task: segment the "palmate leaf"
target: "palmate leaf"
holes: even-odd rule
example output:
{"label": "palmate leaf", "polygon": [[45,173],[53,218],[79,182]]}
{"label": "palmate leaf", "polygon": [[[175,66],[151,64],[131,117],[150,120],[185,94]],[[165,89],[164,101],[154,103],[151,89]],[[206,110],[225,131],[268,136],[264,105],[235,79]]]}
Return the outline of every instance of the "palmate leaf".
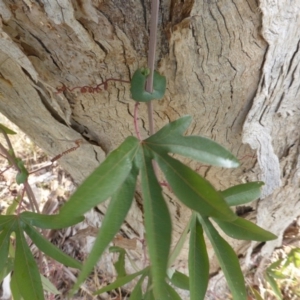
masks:
{"label": "palmate leaf", "polygon": [[[182,136],[182,128],[186,129],[186,125],[190,123],[191,119],[186,117],[184,117],[167,125],[154,135],[144,141],[147,146],[155,152],[163,153],[174,153],[208,164],[221,167],[230,168],[238,167],[240,162],[225,148],[217,143],[207,138],[199,136]],[[167,131],[171,128],[170,132]]]}
{"label": "palmate leaf", "polygon": [[11,281],[10,286],[13,298],[13,300],[22,300],[22,297],[16,280],[16,276],[14,274],[11,278]]}
{"label": "palmate leaf", "polygon": [[189,276],[190,298],[192,300],[200,300],[204,299],[206,292],[208,284],[209,274],[209,260],[203,234],[203,230],[201,225],[194,214],[193,222],[191,225],[190,239],[189,250],[188,264],[189,268]]}
{"label": "palmate leaf", "polygon": [[263,182],[259,181],[255,182],[251,182],[243,184],[240,184],[229,188],[223,191],[221,191],[221,193],[225,199],[225,200],[229,206],[235,206],[245,204],[253,201],[258,199],[260,196],[261,192],[261,188],[264,184]]}
{"label": "palmate leaf", "polygon": [[77,279],[77,281],[73,287],[71,293],[73,293],[78,289],[80,285],[94,268],[102,254],[119,230],[131,206],[133,200],[138,172],[138,170],[133,166],[131,172],[123,183],[119,188],[113,195],[111,199],[105,215],[103,219],[101,228],[99,230],[95,241],[92,249],[88,257],[83,266],[82,270]]}
{"label": "palmate leaf", "polygon": [[234,251],[226,241],[220,236],[218,232],[211,223],[208,218],[203,218],[198,215],[198,218],[203,227],[203,228],[213,247],[221,267],[224,273],[226,280],[231,291],[232,292],[233,300],[247,300],[247,295],[244,278],[239,263],[238,259]]}
{"label": "palmate leaf", "polygon": [[11,227],[14,222],[15,222],[16,216],[12,215],[0,215],[0,231],[7,228]]}
{"label": "palmate leaf", "polygon": [[149,154],[144,152],[143,164],[141,171],[141,181],[144,209],[145,229],[146,233],[148,250],[151,263],[151,274],[153,286],[153,292],[156,300],[164,300],[171,299],[166,289],[166,284],[165,280],[167,271],[171,239],[171,218],[167,206],[163,197],[161,187],[157,180],[153,167],[151,158],[149,158]]}
{"label": "palmate leaf", "polygon": [[183,203],[188,207],[206,216],[212,216],[227,221],[232,221],[237,218],[237,217],[228,206],[219,192],[218,193],[209,182],[187,166],[171,157],[167,155],[162,155],[155,152],[154,157],[160,167],[172,189],[174,193],[182,203]]}
{"label": "palmate leaf", "polygon": [[231,222],[225,222],[217,219],[213,219],[227,235],[233,238],[238,239],[245,240],[262,241],[266,241],[273,240],[277,238],[277,236],[270,232],[265,230],[253,223],[245,219],[238,217],[237,219]]}
{"label": "palmate leaf", "polygon": [[24,236],[21,226],[18,226],[15,231],[16,235],[16,247],[14,267],[14,275],[20,292],[22,296],[25,300],[29,299],[32,300],[39,300],[44,299],[44,297],[41,279],[37,265]]}
{"label": "palmate leaf", "polygon": [[67,202],[60,210],[59,214],[64,218],[71,219],[77,216],[81,216],[92,208],[108,199],[122,184],[127,177],[132,167],[132,161],[135,154],[139,147],[139,140],[133,137],[128,137],[117,149],[110,153],[103,163],[85,180]]}
{"label": "palmate leaf", "polygon": [[23,223],[41,228],[42,229],[59,229],[76,225],[78,223],[83,221],[85,217],[81,216],[71,216],[68,218],[63,217],[59,214],[55,215],[48,215],[35,213],[27,211],[20,214],[20,219],[21,219]]}
{"label": "palmate leaf", "polygon": [[64,265],[74,268],[81,269],[82,266],[80,262],[69,256],[63,252],[58,248],[51,243],[46,239],[37,231],[31,226],[27,225],[24,226],[25,231],[37,247],[44,253],[48,256],[63,264]]}

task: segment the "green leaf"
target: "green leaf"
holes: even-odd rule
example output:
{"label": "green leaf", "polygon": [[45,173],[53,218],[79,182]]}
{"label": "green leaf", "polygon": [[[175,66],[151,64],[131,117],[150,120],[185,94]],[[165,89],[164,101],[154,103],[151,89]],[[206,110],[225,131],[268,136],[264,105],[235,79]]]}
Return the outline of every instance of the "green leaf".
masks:
{"label": "green leaf", "polygon": [[153,135],[152,135],[148,138],[144,140],[144,143],[149,144],[158,143],[163,144],[165,140],[168,140],[172,138],[176,138],[179,136],[183,135],[183,134],[187,129],[191,123],[192,119],[192,117],[188,115],[180,118],[174,121],[169,123],[162,128]]}
{"label": "green leaf", "polygon": [[177,257],[180,253],[183,247],[187,236],[190,229],[192,219],[191,217],[185,228],[181,234],[180,238],[179,239],[176,244],[176,245],[172,251],[170,257],[169,256],[168,266],[170,267],[173,263]]}
{"label": "green leaf", "polygon": [[77,279],[77,281],[73,287],[71,293],[75,292],[93,269],[99,259],[107,247],[119,230],[131,206],[133,200],[138,172],[138,171],[134,166],[128,177],[114,194],[111,199],[105,215],[103,219],[101,227],[98,232],[97,236],[92,249],[88,257],[83,266],[82,270]]}
{"label": "green leaf", "polygon": [[178,294],[173,287],[167,284],[166,285],[166,289],[169,296],[169,299],[176,300],[181,300],[180,296]]}
{"label": "green leaf", "polygon": [[81,269],[82,266],[80,262],[69,256],[63,252],[58,248],[51,243],[32,227],[28,225],[26,225],[24,229],[28,235],[37,247],[44,253],[50,257],[63,264],[64,265],[74,268]]}
{"label": "green leaf", "polygon": [[16,248],[14,268],[14,276],[16,276],[16,281],[20,292],[22,296],[25,300],[40,300],[44,299],[44,297],[41,279],[37,265],[33,256],[27,244],[26,240],[20,226],[15,230],[16,236]]}
{"label": "green leaf", "polygon": [[226,201],[229,206],[235,206],[245,204],[253,201],[258,199],[260,196],[261,192],[261,188],[264,184],[263,182],[259,181],[255,182],[251,182],[234,186],[227,189],[221,192]]}
{"label": "green leaf", "polygon": [[45,291],[46,291],[52,294],[57,295],[61,294],[61,292],[59,292],[55,286],[51,283],[49,279],[42,275],[41,276],[42,284]]}
{"label": "green leaf", "polygon": [[49,215],[41,214],[30,212],[27,211],[20,214],[20,218],[22,222],[31,226],[35,226],[44,229],[59,229],[76,225],[78,223],[83,221],[85,217],[81,216],[71,216],[71,215],[67,218],[59,214],[55,215]]}
{"label": "green leaf", "polygon": [[138,281],[136,285],[130,295],[130,300],[141,300],[143,299],[142,288],[142,284],[146,276],[148,276],[148,272],[144,272],[140,279]]}
{"label": "green leaf", "polygon": [[213,219],[227,235],[233,238],[238,239],[245,240],[262,241],[266,241],[273,240],[277,238],[277,236],[270,232],[265,230],[253,223],[245,219],[238,217],[237,219],[231,222],[225,222],[217,219]]}
{"label": "green leaf", "polygon": [[181,289],[188,290],[190,289],[189,278],[188,276],[178,271],[175,271],[173,275],[170,280],[173,285]]}
{"label": "green leaf", "polygon": [[10,286],[13,298],[13,300],[22,300],[22,297],[16,280],[16,276],[14,275],[12,275],[11,280]]}
{"label": "green leaf", "polygon": [[9,230],[5,230],[1,232],[0,237],[0,271],[2,271],[5,267],[7,264],[8,260],[8,256],[10,239],[11,231]]}
{"label": "green leaf", "polygon": [[206,216],[211,216],[222,219],[226,221],[232,221],[237,218],[237,217],[228,206],[222,197],[209,182],[187,166],[167,155],[160,155],[155,152],[155,159],[158,163],[173,191],[180,201],[190,208]]}
{"label": "green leaf", "polygon": [[128,137],[117,149],[110,153],[103,163],[83,182],[65,205],[60,210],[60,215],[66,218],[74,218],[74,216],[81,216],[92,208],[108,199],[122,184],[127,177],[132,167],[132,161],[135,154],[139,147],[139,141],[134,137]]}
{"label": "green leaf", "polygon": [[13,199],[13,202],[11,203],[7,209],[5,214],[8,215],[10,215],[14,213],[19,204],[21,198],[19,195],[17,198]]}
{"label": "green leaf", "polygon": [[107,292],[118,288],[121,287],[130,282],[135,278],[140,275],[145,274],[143,273],[148,272],[149,267],[146,268],[138,272],[122,277],[117,278],[115,281],[107,286],[100,289],[93,293],[95,295],[99,295],[105,292]]}
{"label": "green leaf", "polygon": [[255,289],[253,288],[251,289],[253,293],[256,300],[264,300],[260,295],[258,291]]}
{"label": "green leaf", "polygon": [[202,226],[199,223],[195,215],[194,221],[191,227],[188,262],[189,270],[189,276],[190,298],[192,300],[200,300],[204,299],[206,292],[208,284],[209,274],[209,260],[207,252],[207,248],[204,239]]}
{"label": "green leaf", "polygon": [[7,134],[11,134],[12,135],[17,134],[17,133],[7,127],[0,123],[0,131],[5,132]]}
{"label": "green leaf", "polygon": [[282,299],[282,294],[276,282],[270,273],[267,270],[266,275],[266,279],[270,285],[277,298],[277,299],[282,300],[283,298]]}
{"label": "green leaf", "polygon": [[239,264],[239,261],[234,251],[228,243],[220,236],[218,232],[207,218],[203,218],[198,215],[199,220],[201,223],[205,232],[209,239],[213,247],[221,267],[223,271],[234,300],[247,300],[247,293],[246,291],[244,277]]}
{"label": "green leaf", "polygon": [[119,253],[119,255],[118,259],[114,264],[114,266],[117,272],[118,276],[119,277],[123,277],[127,275],[126,273],[125,266],[125,259],[126,251],[122,248],[114,246],[112,247],[110,247],[109,250],[111,252],[115,252]]}
{"label": "green leaf", "polygon": [[25,169],[24,163],[20,158],[16,158],[16,162],[19,169],[19,171],[17,175],[16,176],[16,181],[18,185],[25,183],[29,175],[29,173],[26,168]]}
{"label": "green leaf", "polygon": [[161,299],[165,300],[169,299],[166,290],[166,285],[165,281],[171,241],[171,232],[172,228],[170,215],[167,206],[163,197],[161,187],[157,180],[156,175],[153,169],[152,160],[148,158],[144,152],[144,159],[143,166],[141,170],[141,180],[144,210],[145,227],[148,249],[151,265],[151,273],[153,284],[155,299]]}
{"label": "green leaf", "polygon": [[131,83],[131,87],[130,92],[131,90],[132,99],[138,102],[148,102],[155,99],[160,99],[164,96],[166,88],[166,77],[161,75],[156,71],[154,71],[153,82],[153,92],[151,93],[147,92],[145,89],[146,80],[150,73],[150,70],[146,68],[141,68],[137,70],[136,70],[132,78]]}
{"label": "green leaf", "polygon": [[153,151],[163,153],[175,153],[210,165],[228,168],[234,168],[239,166],[238,160],[226,149],[217,143],[207,138],[199,136],[182,136],[178,135],[177,137],[171,136],[162,140],[155,141],[157,140],[152,139],[151,144],[147,143],[148,147],[152,149]]}
{"label": "green leaf", "polygon": [[5,229],[10,228],[14,225],[16,218],[16,216],[14,215],[0,215],[0,231]]}

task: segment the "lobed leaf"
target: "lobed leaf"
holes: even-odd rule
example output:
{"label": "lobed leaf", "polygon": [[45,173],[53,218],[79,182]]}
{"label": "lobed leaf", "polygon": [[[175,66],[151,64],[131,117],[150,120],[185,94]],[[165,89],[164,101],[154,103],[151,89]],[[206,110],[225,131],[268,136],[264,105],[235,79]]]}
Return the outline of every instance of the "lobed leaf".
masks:
{"label": "lobed leaf", "polygon": [[174,121],[169,123],[162,128],[154,134],[152,135],[148,138],[144,140],[144,143],[148,145],[149,144],[162,143],[166,140],[172,139],[182,135],[187,129],[191,123],[192,119],[192,117],[188,115],[180,118]]}
{"label": "lobed leaf", "polygon": [[131,88],[130,88],[132,99],[138,102],[148,102],[155,99],[160,99],[164,96],[166,88],[166,77],[161,75],[156,71],[154,71],[153,78],[153,92],[151,93],[147,92],[145,89],[146,80],[150,73],[150,70],[146,68],[141,68],[137,70],[134,72],[131,82]]}
{"label": "lobed leaf", "polygon": [[255,182],[251,182],[234,186],[227,189],[221,192],[221,193],[225,199],[225,200],[229,206],[235,206],[245,204],[253,201],[258,199],[260,196],[261,192],[261,188],[264,184],[263,182],[259,181]]}
{"label": "lobed leaf", "polygon": [[103,219],[101,228],[99,230],[95,241],[92,249],[86,261],[82,268],[82,270],[77,279],[77,281],[73,287],[71,293],[73,293],[78,289],[80,285],[86,278],[92,270],[103,253],[107,247],[119,230],[131,206],[133,200],[138,172],[138,171],[134,166],[127,178],[111,198],[110,202],[105,215]]}
{"label": "lobed leaf", "polygon": [[14,274],[21,296],[25,299],[36,300],[40,300],[44,299],[44,296],[41,279],[37,265],[24,236],[21,226],[18,226],[15,231],[16,235],[16,247],[14,269]]}
{"label": "lobed leaf", "polygon": [[205,232],[211,243],[213,247],[221,267],[224,273],[227,282],[232,294],[234,300],[247,300],[247,295],[244,278],[239,263],[239,261],[234,251],[228,243],[220,236],[218,232],[207,218],[203,218],[198,215],[199,220],[201,223]]}
{"label": "lobed leaf", "polygon": [[147,144],[149,148],[156,152],[165,153],[175,153],[210,165],[228,168],[234,168],[239,166],[238,160],[226,149],[222,146],[215,142],[207,138],[199,136],[179,136],[179,135],[175,137],[173,136],[166,138],[162,141],[153,141]]}
{"label": "lobed leaf", "polygon": [[138,272],[122,277],[117,278],[114,282],[94,292],[94,295],[99,295],[105,292],[107,292],[118,288],[121,287],[130,282],[135,278],[140,275],[145,274],[143,273],[148,272],[149,267],[146,268]]}
{"label": "lobed leaf", "polygon": [[10,227],[10,228],[14,225],[16,218],[16,216],[14,215],[0,215],[0,231],[3,230],[4,230]]}
{"label": "lobed leaf", "polygon": [[9,248],[11,231],[6,229],[7,230],[3,230],[0,235],[0,271],[2,271],[5,267],[7,265],[8,259]]}
{"label": "lobed leaf", "polygon": [[277,236],[270,232],[265,230],[253,223],[245,219],[238,217],[237,219],[231,222],[225,222],[217,219],[213,219],[227,235],[233,238],[238,239],[245,240],[262,241],[266,241],[273,240],[277,238]]}
{"label": "lobed leaf", "polygon": [[132,167],[132,161],[135,154],[139,147],[139,141],[134,137],[128,137],[117,149],[110,153],[103,163],[83,182],[65,205],[60,209],[60,215],[70,220],[76,216],[80,216],[82,215],[97,205],[103,202],[113,195],[122,184],[127,177]]}
{"label": "lobed leaf", "polygon": [[14,275],[12,275],[11,280],[10,286],[13,298],[13,300],[21,300],[23,299],[20,292],[16,279],[16,276]]}
{"label": "lobed leaf", "polygon": [[207,248],[205,242],[203,234],[203,230],[201,225],[195,216],[191,227],[189,249],[188,263],[189,269],[189,277],[190,299],[193,300],[200,300],[204,299],[208,285],[209,275],[209,260],[207,252]]}
{"label": "lobed leaf", "polygon": [[20,214],[20,219],[21,219],[23,223],[27,224],[30,226],[35,226],[44,229],[59,229],[76,225],[76,224],[81,222],[85,219],[84,218],[83,216],[71,216],[71,215],[66,218],[66,217],[59,214],[55,215],[48,215],[35,213],[27,211]]}
{"label": "lobed leaf", "polygon": [[55,246],[45,238],[36,230],[32,227],[28,225],[25,225],[24,229],[27,234],[31,239],[36,246],[44,253],[48,256],[61,263],[64,265],[74,268],[81,269],[82,266],[80,262],[69,256]]}
{"label": "lobed leaf", "polygon": [[144,210],[145,229],[146,233],[148,250],[151,263],[151,274],[153,285],[153,292],[155,296],[155,299],[161,299],[165,300],[170,299],[166,290],[166,284],[165,280],[168,264],[168,260],[171,241],[171,218],[167,206],[163,197],[161,187],[157,180],[156,175],[153,169],[152,161],[149,157],[149,154],[144,153],[144,159],[141,171],[141,180]]}
{"label": "lobed leaf", "polygon": [[171,157],[167,155],[162,155],[155,152],[154,156],[172,189],[174,193],[182,203],[183,203],[188,207],[198,212],[202,215],[215,217],[227,221],[232,221],[237,218],[237,217],[228,206],[219,192],[217,192],[209,182],[187,166]]}

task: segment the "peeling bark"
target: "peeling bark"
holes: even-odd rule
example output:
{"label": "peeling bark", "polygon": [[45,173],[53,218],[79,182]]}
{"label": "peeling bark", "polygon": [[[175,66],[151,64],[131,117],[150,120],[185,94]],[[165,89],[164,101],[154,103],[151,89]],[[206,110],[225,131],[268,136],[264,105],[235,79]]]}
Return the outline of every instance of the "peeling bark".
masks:
{"label": "peeling bark", "polygon": [[[154,103],[156,129],[182,115],[191,114],[195,120],[189,133],[200,134],[211,138],[230,149],[241,161],[241,168],[230,170],[190,164],[221,190],[234,184],[255,180],[266,181],[263,198],[252,206],[257,210],[248,217],[280,236],[298,214],[299,176],[299,105],[297,101],[300,84],[298,64],[299,58],[299,4],[290,5],[288,1],[260,1],[259,7],[256,0],[216,1],[206,0],[192,1],[163,0],[160,7],[160,30],[157,67],[168,79],[167,93],[163,100]],[[73,146],[61,139],[75,140],[83,137],[86,143],[76,151],[61,159],[62,166],[67,169],[76,182],[80,183],[126,136],[134,134],[133,115],[134,102],[130,100],[129,83],[109,81],[107,90],[102,89],[99,93],[80,93],[80,88],[71,92],[63,87],[95,86],[111,78],[129,81],[133,73],[137,68],[146,64],[148,38],[148,27],[150,4],[146,1],[102,1],[90,0],[22,1],[2,0],[0,4],[2,23],[0,34],[0,111],[20,127],[40,146],[53,156]],[[143,238],[141,202],[138,198],[123,228],[128,238]],[[189,211],[168,194],[169,206],[174,218],[174,243],[179,236],[189,216]],[[232,241],[237,253],[250,256],[254,245],[240,241]],[[141,132],[144,137],[148,135],[146,106],[140,105]],[[187,272],[186,248],[177,262],[181,271]],[[281,243],[280,239],[263,247],[263,253],[268,254]],[[216,271],[218,267],[213,252],[209,249],[212,264],[211,271]],[[137,261],[144,254],[138,248],[135,255]],[[105,212],[105,206],[100,206],[100,210]]]}

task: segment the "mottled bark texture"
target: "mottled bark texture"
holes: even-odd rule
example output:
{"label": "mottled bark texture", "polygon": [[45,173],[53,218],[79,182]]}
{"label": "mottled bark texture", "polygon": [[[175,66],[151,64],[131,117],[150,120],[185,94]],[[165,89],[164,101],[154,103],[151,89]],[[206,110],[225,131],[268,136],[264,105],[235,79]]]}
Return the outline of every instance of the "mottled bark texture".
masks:
{"label": "mottled bark texture", "polygon": [[[193,115],[194,121],[189,133],[207,136],[227,147],[241,160],[241,167],[235,170],[214,168],[191,163],[192,168],[196,168],[219,189],[224,189],[234,184],[260,179],[266,182],[261,199],[251,206],[256,210],[250,217],[259,224],[279,235],[279,239],[264,246],[262,250],[264,254],[269,254],[275,246],[280,245],[282,233],[299,213],[299,131],[298,126],[300,118],[299,92],[300,82],[299,77],[300,3],[296,1],[280,0],[218,0],[163,0],[160,6],[159,34],[157,57],[157,67],[168,79],[167,92],[163,100],[154,103],[156,129],[185,114]],[[39,145],[53,156],[74,145],[59,139],[75,140],[83,137],[87,141],[78,150],[62,158],[62,164],[79,184],[126,136],[134,134],[133,115],[134,102],[130,98],[128,83],[109,81],[107,89],[97,93],[82,93],[77,89],[71,92],[66,88],[57,93],[61,87],[94,86],[110,78],[129,80],[136,69],[146,65],[150,1],[92,0],[54,0],[24,1],[2,0],[0,4],[1,23],[0,42],[0,111],[20,127]],[[128,238],[143,237],[141,201],[137,193],[137,200],[123,228]],[[169,206],[174,218],[174,242],[179,235],[186,222],[190,212],[168,194]],[[238,254],[250,255],[254,244],[232,241]],[[140,105],[142,136],[148,136],[146,105]],[[186,272],[186,260],[186,248],[177,264]],[[209,249],[212,262],[212,272],[218,269],[213,252]],[[137,260],[143,254],[136,251]],[[106,207],[101,206],[100,210],[104,212]]]}

